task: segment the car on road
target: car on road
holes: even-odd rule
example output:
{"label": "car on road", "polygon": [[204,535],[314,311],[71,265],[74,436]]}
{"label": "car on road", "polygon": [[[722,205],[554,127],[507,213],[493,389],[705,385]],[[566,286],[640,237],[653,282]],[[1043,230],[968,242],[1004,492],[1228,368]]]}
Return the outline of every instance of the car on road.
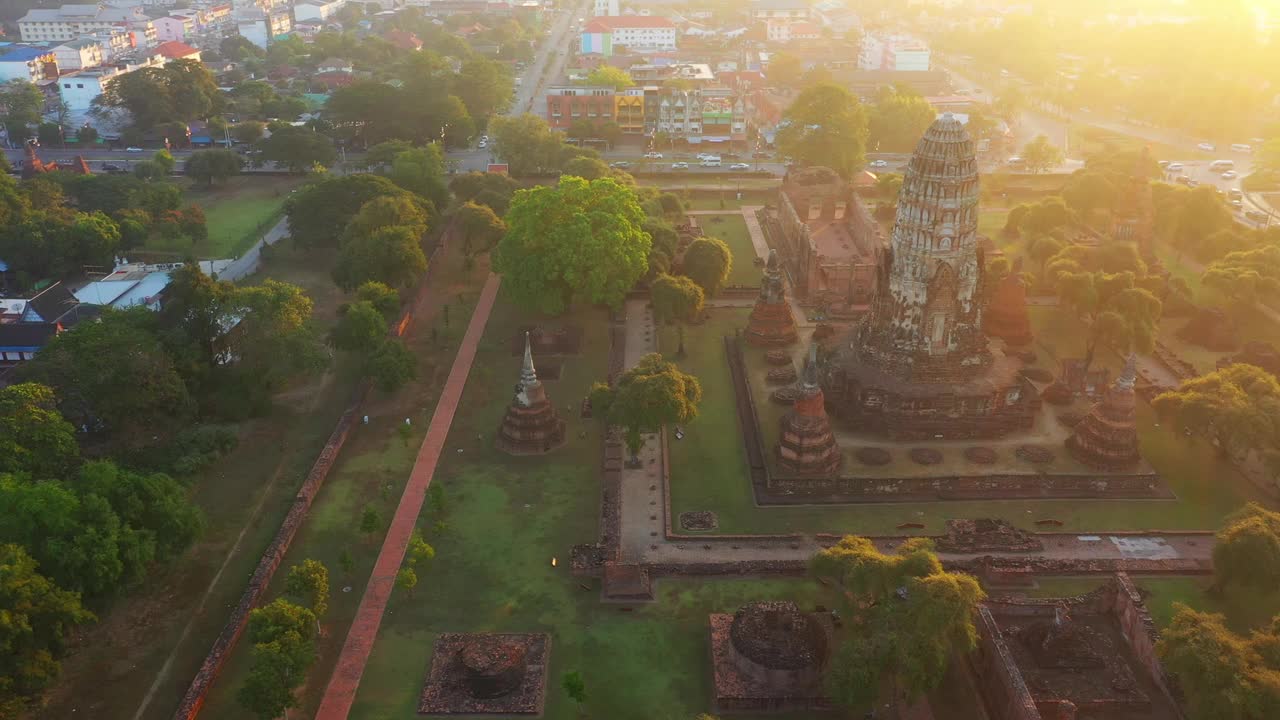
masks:
{"label": "car on road", "polygon": [[621,169],[626,169],[630,167],[631,163],[627,161],[623,160],[624,161],[616,161],[610,164],[610,167]]}
{"label": "car on road", "polygon": [[721,159],[716,156],[709,156],[702,159],[699,163],[700,167],[721,167]]}
{"label": "car on road", "polygon": [[870,167],[875,168],[887,168],[889,164],[886,160],[875,160],[870,163]]}
{"label": "car on road", "polygon": [[663,153],[651,151],[645,153],[643,157],[646,159],[663,159]]}
{"label": "car on road", "polygon": [[712,153],[699,152],[701,153],[697,153],[695,157],[700,161],[708,158],[717,157]]}
{"label": "car on road", "polygon": [[1175,183],[1184,185],[1189,186],[1192,181],[1190,177],[1186,175],[1179,175],[1174,179]]}
{"label": "car on road", "polygon": [[144,152],[142,148],[130,146],[125,148],[125,152],[132,153],[140,153]]}
{"label": "car on road", "polygon": [[110,174],[115,174],[124,173],[125,171],[122,167],[105,161],[102,165],[103,172]]}
{"label": "car on road", "polygon": [[1025,167],[1025,160],[1018,156],[1012,156],[1007,161],[1007,165],[1011,167],[1016,168]]}
{"label": "car on road", "polygon": [[690,165],[686,162],[674,162],[671,167],[672,170],[688,170]]}
{"label": "car on road", "polygon": [[729,170],[740,171],[750,170],[750,165],[746,163],[734,163],[729,166]]}
{"label": "car on road", "polygon": [[1164,168],[1165,171],[1170,173],[1179,172],[1184,169],[1183,163],[1177,162],[1169,162]]}
{"label": "car on road", "polygon": [[1238,143],[1231,145],[1231,150],[1236,152],[1247,153],[1251,153],[1253,150],[1252,146],[1248,144]]}
{"label": "car on road", "polygon": [[1228,197],[1234,200],[1239,200],[1243,198],[1243,193],[1241,189],[1237,188],[1232,188],[1228,190]]}
{"label": "car on road", "polygon": [[1235,209],[1239,210],[1243,208],[1243,204],[1242,200],[1238,199],[1233,199],[1229,201],[1229,205]]}
{"label": "car on road", "polygon": [[485,142],[487,143],[490,139],[488,135],[483,135],[479,138],[481,142]]}
{"label": "car on road", "polygon": [[1206,142],[1202,142],[1197,145],[1197,148],[1202,151],[1208,152],[1212,152],[1216,150],[1216,146],[1214,144]]}
{"label": "car on road", "polygon": [[481,149],[486,149],[488,144],[486,140],[480,140],[477,147]]}
{"label": "car on road", "polygon": [[1268,218],[1267,214],[1258,210],[1245,210],[1245,216],[1252,221],[1260,223],[1267,222]]}
{"label": "car on road", "polygon": [[1170,161],[1165,160],[1161,160],[1157,162],[1158,166],[1162,169],[1166,169],[1170,165]]}
{"label": "car on road", "polygon": [[1222,173],[1220,177],[1224,180],[1233,180],[1237,178],[1238,174],[1233,170],[1229,170]]}

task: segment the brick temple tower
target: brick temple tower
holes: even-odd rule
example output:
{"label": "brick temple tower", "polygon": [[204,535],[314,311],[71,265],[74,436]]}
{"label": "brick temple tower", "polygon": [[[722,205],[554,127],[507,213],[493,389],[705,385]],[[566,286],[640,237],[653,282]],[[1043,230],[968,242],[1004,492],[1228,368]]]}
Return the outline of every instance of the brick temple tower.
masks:
{"label": "brick temple tower", "polygon": [[1035,390],[1019,376],[1021,362],[992,347],[983,332],[984,266],[977,233],[979,185],[974,144],[961,122],[947,112],[930,126],[916,147],[904,175],[890,245],[881,255],[875,294],[868,316],[853,330],[823,374],[824,391],[834,413],[862,429],[899,438],[957,438],[998,436],[1033,424]]}
{"label": "brick temple tower", "polygon": [[1002,339],[1009,346],[1018,347],[1030,345],[1034,339],[1027,309],[1026,290],[1021,276],[1022,260],[1020,256],[1015,262],[1009,274],[997,284],[985,311],[983,319],[983,329],[988,336]]}
{"label": "brick temple tower", "polygon": [[794,343],[798,338],[795,320],[785,294],[785,288],[776,250],[771,249],[769,254],[761,284],[761,291],[750,315],[745,334],[748,344],[760,347],[782,347]]}
{"label": "brick temple tower", "polygon": [[1095,404],[1089,414],[1075,426],[1073,433],[1066,441],[1067,448],[1077,460],[1092,467],[1107,470],[1122,470],[1136,465],[1140,459],[1135,413],[1136,356],[1131,353],[1121,374],[1104,393],[1100,401]]}
{"label": "brick temple tower", "polygon": [[825,408],[825,399],[818,379],[817,346],[814,342],[810,346],[800,385],[800,394],[793,406],[781,419],[779,440],[777,449],[779,469],[788,474],[831,476],[837,473],[841,464],[842,456],[833,434]]}
{"label": "brick temple tower", "polygon": [[543,385],[537,377],[533,362],[529,336],[526,332],[525,345],[520,380],[515,389],[515,395],[505,414],[496,439],[497,448],[514,455],[529,455],[546,453],[564,444],[566,440],[565,421],[559,418],[554,407],[547,397]]}

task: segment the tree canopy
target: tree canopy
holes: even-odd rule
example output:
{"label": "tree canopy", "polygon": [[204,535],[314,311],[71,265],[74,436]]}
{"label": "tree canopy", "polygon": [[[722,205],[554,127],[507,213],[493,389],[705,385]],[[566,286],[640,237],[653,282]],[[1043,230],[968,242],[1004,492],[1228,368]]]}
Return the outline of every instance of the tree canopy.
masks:
{"label": "tree canopy", "polygon": [[1254,448],[1272,457],[1280,446],[1280,384],[1273,375],[1253,365],[1233,364],[1215,371],[1183,382],[1178,389],[1158,395],[1153,401],[1153,407],[1163,416],[1172,418],[1181,426],[1216,439],[1222,451],[1237,454]]}
{"label": "tree canopy", "polygon": [[206,182],[210,187],[216,181],[224,181],[240,173],[243,162],[235,151],[215,149],[195,152],[186,161],[184,169],[186,174],[196,180]]}
{"label": "tree canopy", "polygon": [[493,265],[519,300],[549,313],[562,313],[576,300],[617,307],[646,270],[651,240],[643,230],[644,216],[633,189],[607,177],[592,181],[566,175],[556,188],[543,186],[518,191],[506,216],[508,231],[496,248]]}
{"label": "tree canopy", "polygon": [[713,297],[721,291],[732,270],[733,258],[727,244],[716,238],[702,237],[693,241],[686,250],[683,262],[683,274],[687,276],[701,287],[705,297]]}
{"label": "tree canopy", "polygon": [[210,72],[198,60],[178,59],[167,63],[161,67],[146,67],[121,75],[104,88],[102,94],[93,100],[94,111],[101,114],[110,109],[128,110],[134,129],[146,132],[166,123],[182,123],[216,114],[220,111],[223,96]]}
{"label": "tree canopy", "polygon": [[868,112],[868,132],[867,145],[873,152],[911,152],[925,132],[937,117],[937,111],[923,96],[908,86],[882,87],[876,96],[875,102]]}
{"label": "tree canopy", "polygon": [[675,321],[686,322],[694,319],[701,313],[704,302],[704,293],[701,287],[687,276],[673,276],[665,273],[658,276],[651,284],[650,290],[655,314],[662,321]]}
{"label": "tree canopy", "polygon": [[1246,637],[1238,635],[1227,628],[1224,615],[1198,612],[1174,602],[1174,616],[1169,626],[1161,631],[1157,651],[1166,669],[1175,675],[1189,705],[1192,717],[1228,720],[1259,720],[1280,715],[1280,654],[1275,651],[1280,645],[1280,615],[1273,619],[1271,625]]}
{"label": "tree canopy", "polygon": [[664,360],[660,354],[652,353],[642,357],[635,366],[620,375],[613,387],[597,382],[591,392],[592,408],[598,408],[609,422],[626,428],[627,443],[634,456],[642,446],[641,433],[658,431],[664,425],[690,422],[696,418],[702,397],[702,388],[697,378],[680,370],[674,363]]}
{"label": "tree canopy", "polygon": [[427,259],[421,245],[418,233],[410,226],[392,226],[379,229],[371,233],[352,237],[342,246],[333,274],[334,281],[345,290],[352,290],[369,281],[379,282],[392,287],[407,287],[413,285],[427,269]]}
{"label": "tree canopy", "polygon": [[868,129],[866,111],[848,89],[833,83],[820,83],[803,90],[783,114],[783,122],[777,136],[778,147],[784,154],[792,157],[802,165],[830,167],[847,180],[865,164],[865,152]]}
{"label": "tree canopy", "polygon": [[1065,158],[1062,149],[1053,145],[1045,135],[1038,135],[1023,147],[1021,156],[1028,170],[1035,174],[1051,169],[1061,164]]}

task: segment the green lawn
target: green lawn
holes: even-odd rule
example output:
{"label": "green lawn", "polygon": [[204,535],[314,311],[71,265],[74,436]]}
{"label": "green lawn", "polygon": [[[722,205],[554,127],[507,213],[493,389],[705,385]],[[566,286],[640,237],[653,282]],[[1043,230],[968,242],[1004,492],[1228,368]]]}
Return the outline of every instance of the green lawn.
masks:
{"label": "green lawn", "polygon": [[[494,451],[491,444],[519,365],[508,344],[520,324],[537,320],[501,298],[491,319],[434,481],[446,489],[448,531],[428,534],[438,554],[411,597],[399,590],[391,600],[351,714],[353,720],[413,717],[437,632],[451,631],[549,632],[552,636],[546,718],[573,718],[576,712],[559,687],[564,672],[577,669],[585,676],[591,717],[685,720],[710,709],[705,634],[707,612],[731,611],[750,599],[791,598],[810,605],[823,593],[821,586],[802,580],[661,581],[658,601],[621,613],[618,606],[600,603],[599,583],[572,577],[569,566],[571,545],[598,540],[600,424],[579,418],[576,409],[592,383],[606,375],[609,342],[605,314],[593,309],[577,311],[552,323],[577,323],[585,329],[582,356],[566,360],[559,380],[546,380],[547,392],[568,422],[569,444],[545,457],[513,458]],[[434,524],[438,517],[426,512],[424,525]]]}
{"label": "green lawn", "polygon": [[[330,571],[331,589],[329,609],[323,620],[324,634],[317,646],[319,657],[310,677],[327,679],[334,666],[380,548],[382,532],[369,539],[357,531],[365,508],[373,508],[381,515],[384,531],[394,513],[446,377],[479,293],[468,290],[452,303],[451,321],[447,328],[438,317],[432,324],[438,335],[433,344],[428,328],[419,328],[409,341],[418,359],[418,380],[390,396],[375,391],[363,410],[370,416],[369,424],[356,426],[274,578],[268,599],[281,594],[288,567],[309,559],[319,559]],[[251,646],[246,638],[241,641],[210,695],[205,709],[214,717],[237,717],[244,712],[235,698],[249,671]],[[301,707],[306,714],[314,713],[326,683],[312,683],[305,687]],[[351,574],[343,574],[339,559],[345,549],[355,562]],[[401,436],[402,418],[409,416],[413,422],[408,438]]]}
{"label": "green lawn", "polygon": [[703,215],[695,216],[707,236],[719,238],[728,245],[733,255],[733,264],[727,284],[731,286],[737,285],[754,287],[759,285],[762,270],[754,264],[756,253],[745,220],[740,213],[732,212],[722,215]]}
{"label": "green lawn", "polygon": [[744,205],[763,205],[777,202],[777,191],[771,190],[741,190],[742,199],[738,199],[736,187],[731,185],[725,191],[691,191],[686,201],[688,210],[735,210]]}
{"label": "green lawn", "polygon": [[[836,506],[757,507],[752,497],[721,337],[745,325],[748,309],[713,309],[710,322],[686,330],[686,356],[679,364],[701,378],[704,394],[699,418],[688,426],[686,440],[672,443],[672,511],[713,510],[719,515],[719,532],[856,532],[868,534],[896,534],[896,526],[905,522],[924,522],[926,534],[942,532],[946,518],[1000,517],[1027,528],[1036,520],[1050,518],[1062,521],[1066,530],[1095,531],[1131,529],[1209,529],[1218,527],[1222,518],[1255,496],[1250,485],[1204,443],[1156,426],[1154,415],[1146,404],[1139,407],[1140,434],[1144,455],[1178,496],[1177,501],[1103,500],[1063,501],[1039,500],[875,504]],[[1083,327],[1068,314],[1053,308],[1030,308],[1041,366],[1056,367],[1058,357],[1078,357],[1084,352]],[[768,444],[769,427],[775,427],[781,410],[762,397],[755,398]],[[1094,361],[1118,371],[1121,361],[1111,353],[1102,354]],[[663,349],[675,347],[675,329],[665,328],[661,340]]]}
{"label": "green lawn", "polygon": [[1110,150],[1127,150],[1147,146],[1155,159],[1181,160],[1210,158],[1211,154],[1199,150],[1170,145],[1089,125],[1071,124],[1068,129],[1070,148],[1068,153],[1071,158],[1086,158],[1093,154]]}
{"label": "green lawn", "polygon": [[186,186],[184,199],[187,203],[200,206],[205,211],[209,238],[193,247],[185,244],[181,247],[155,240],[144,249],[164,252],[193,253],[200,258],[219,258],[234,257],[244,252],[282,216],[283,204],[289,193],[305,181],[299,176],[276,176],[242,175],[209,188],[196,182]]}

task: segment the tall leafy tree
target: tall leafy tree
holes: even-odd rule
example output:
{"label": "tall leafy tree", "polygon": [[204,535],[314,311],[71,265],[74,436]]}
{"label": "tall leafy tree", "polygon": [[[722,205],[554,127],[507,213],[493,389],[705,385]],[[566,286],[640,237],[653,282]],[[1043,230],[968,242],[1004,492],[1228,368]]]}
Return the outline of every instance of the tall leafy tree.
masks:
{"label": "tall leafy tree", "polygon": [[308,128],[302,127],[285,126],[276,128],[269,137],[259,143],[261,151],[260,160],[266,162],[275,162],[296,173],[304,173],[316,166],[331,166],[336,159],[337,153],[330,139]]}
{"label": "tall leafy tree", "polygon": [[495,269],[503,274],[509,288],[520,300],[551,313],[562,313],[577,299],[616,307],[646,270],[651,240],[643,229],[644,216],[633,190],[608,177],[592,181],[566,176],[557,187],[538,187],[518,192],[506,217],[508,231],[498,244],[494,260]]}
{"label": "tall leafy tree", "polygon": [[206,118],[220,111],[223,96],[210,72],[198,61],[182,59],[170,62],[161,67],[146,67],[120,76],[106,87],[101,95],[93,101],[95,112],[101,114],[109,109],[128,110],[135,129],[149,131],[164,123],[185,122],[200,118]]}
{"label": "tall leafy tree", "polygon": [[334,346],[341,350],[369,354],[375,351],[387,333],[388,325],[387,318],[369,301],[359,301],[348,306],[331,333],[331,339]]}
{"label": "tall leafy tree", "polygon": [[482,124],[491,116],[507,107],[513,93],[513,78],[509,69],[504,65],[488,58],[473,57],[464,61],[453,81],[452,93],[462,101],[471,117]]}
{"label": "tall leafy tree", "polygon": [[868,114],[868,146],[875,152],[910,152],[937,116],[937,112],[925,98],[909,87],[898,85],[881,88]]}
{"label": "tall leafy tree", "polygon": [[777,143],[781,151],[803,165],[829,167],[847,179],[865,164],[865,150],[868,130],[866,112],[857,99],[848,89],[834,83],[824,82],[805,88],[784,113],[782,125],[777,136]]}
{"label": "tall leafy tree", "polygon": [[591,390],[591,401],[593,408],[598,408],[609,422],[625,428],[627,445],[634,459],[643,445],[642,433],[658,431],[664,425],[690,422],[697,417],[702,395],[701,385],[697,378],[680,370],[675,364],[665,360],[660,354],[652,353],[642,357],[635,366],[622,374],[613,387],[597,382]]}
{"label": "tall leafy tree", "polygon": [[387,178],[371,174],[357,174],[337,177],[327,177],[309,185],[289,198],[285,205],[291,236],[302,247],[336,247],[347,225],[369,201],[385,196],[404,197],[409,194]]}
{"label": "tall leafy tree", "polygon": [[489,128],[497,156],[508,165],[510,174],[517,177],[559,171],[566,160],[564,138],[562,134],[551,129],[543,118],[528,113],[514,117],[500,116],[492,119]]}
{"label": "tall leafy tree", "polygon": [[621,90],[634,86],[634,82],[629,74],[623,69],[607,64],[601,64],[588,73],[585,84],[591,86],[611,87],[615,90]]}
{"label": "tall leafy tree", "polygon": [[75,428],[63,418],[56,408],[56,400],[52,388],[34,383],[21,383],[0,389],[0,472],[27,473],[32,477],[43,479],[64,477],[79,458],[79,449],[75,436]]}
{"label": "tall leafy tree", "polygon": [[448,199],[448,190],[446,186],[443,156],[439,145],[433,144],[401,152],[396,155],[392,162],[388,176],[399,186],[431,202],[436,207],[446,206]]}
{"label": "tall leafy tree", "polygon": [[1197,378],[1184,381],[1177,390],[1161,394],[1153,400],[1153,406],[1162,416],[1171,417],[1181,426],[1214,438],[1220,450],[1234,455],[1254,448],[1272,456],[1280,447],[1276,439],[1280,437],[1280,384],[1273,375],[1258,367],[1245,364],[1233,364]]}
{"label": "tall leafy tree", "polygon": [[1280,659],[1273,650],[1280,641],[1280,616],[1266,629],[1245,638],[1228,630],[1223,615],[1197,612],[1179,603],[1174,603],[1174,619],[1160,634],[1157,651],[1166,668],[1177,677],[1193,717],[1226,720],[1258,720],[1276,716],[1280,711]]}
{"label": "tall leafy tree", "polygon": [[1052,168],[1062,163],[1064,156],[1062,149],[1053,145],[1045,135],[1039,135],[1022,148],[1022,157],[1028,170],[1036,174]]}
{"label": "tall leafy tree", "polygon": [[333,279],[342,288],[352,290],[369,281],[380,282],[392,287],[408,287],[417,281],[427,269],[427,260],[420,243],[418,234],[414,228],[406,226],[392,226],[377,230],[369,234],[351,238],[345,243],[340,252],[337,265],[333,271]]}
{"label": "tall leafy tree", "polygon": [[701,313],[704,302],[704,294],[702,288],[688,277],[664,274],[658,276],[651,285],[652,304],[656,315],[663,321],[687,322],[695,318]]}
{"label": "tall leafy tree", "polygon": [[210,188],[215,181],[225,181],[239,174],[242,166],[242,159],[235,151],[215,149],[195,152],[187,159],[184,168],[187,175],[198,181],[204,181]]}
{"label": "tall leafy tree", "polygon": [[455,211],[454,220],[463,236],[464,249],[467,254],[487,251],[493,248],[505,233],[507,229],[505,224],[489,206],[477,204],[473,201],[467,201]]}
{"label": "tall leafy tree", "polygon": [[716,238],[702,237],[692,242],[686,251],[683,263],[683,273],[690,278],[701,287],[706,297],[713,297],[719,293],[727,280],[732,269],[732,254],[726,243]]}

